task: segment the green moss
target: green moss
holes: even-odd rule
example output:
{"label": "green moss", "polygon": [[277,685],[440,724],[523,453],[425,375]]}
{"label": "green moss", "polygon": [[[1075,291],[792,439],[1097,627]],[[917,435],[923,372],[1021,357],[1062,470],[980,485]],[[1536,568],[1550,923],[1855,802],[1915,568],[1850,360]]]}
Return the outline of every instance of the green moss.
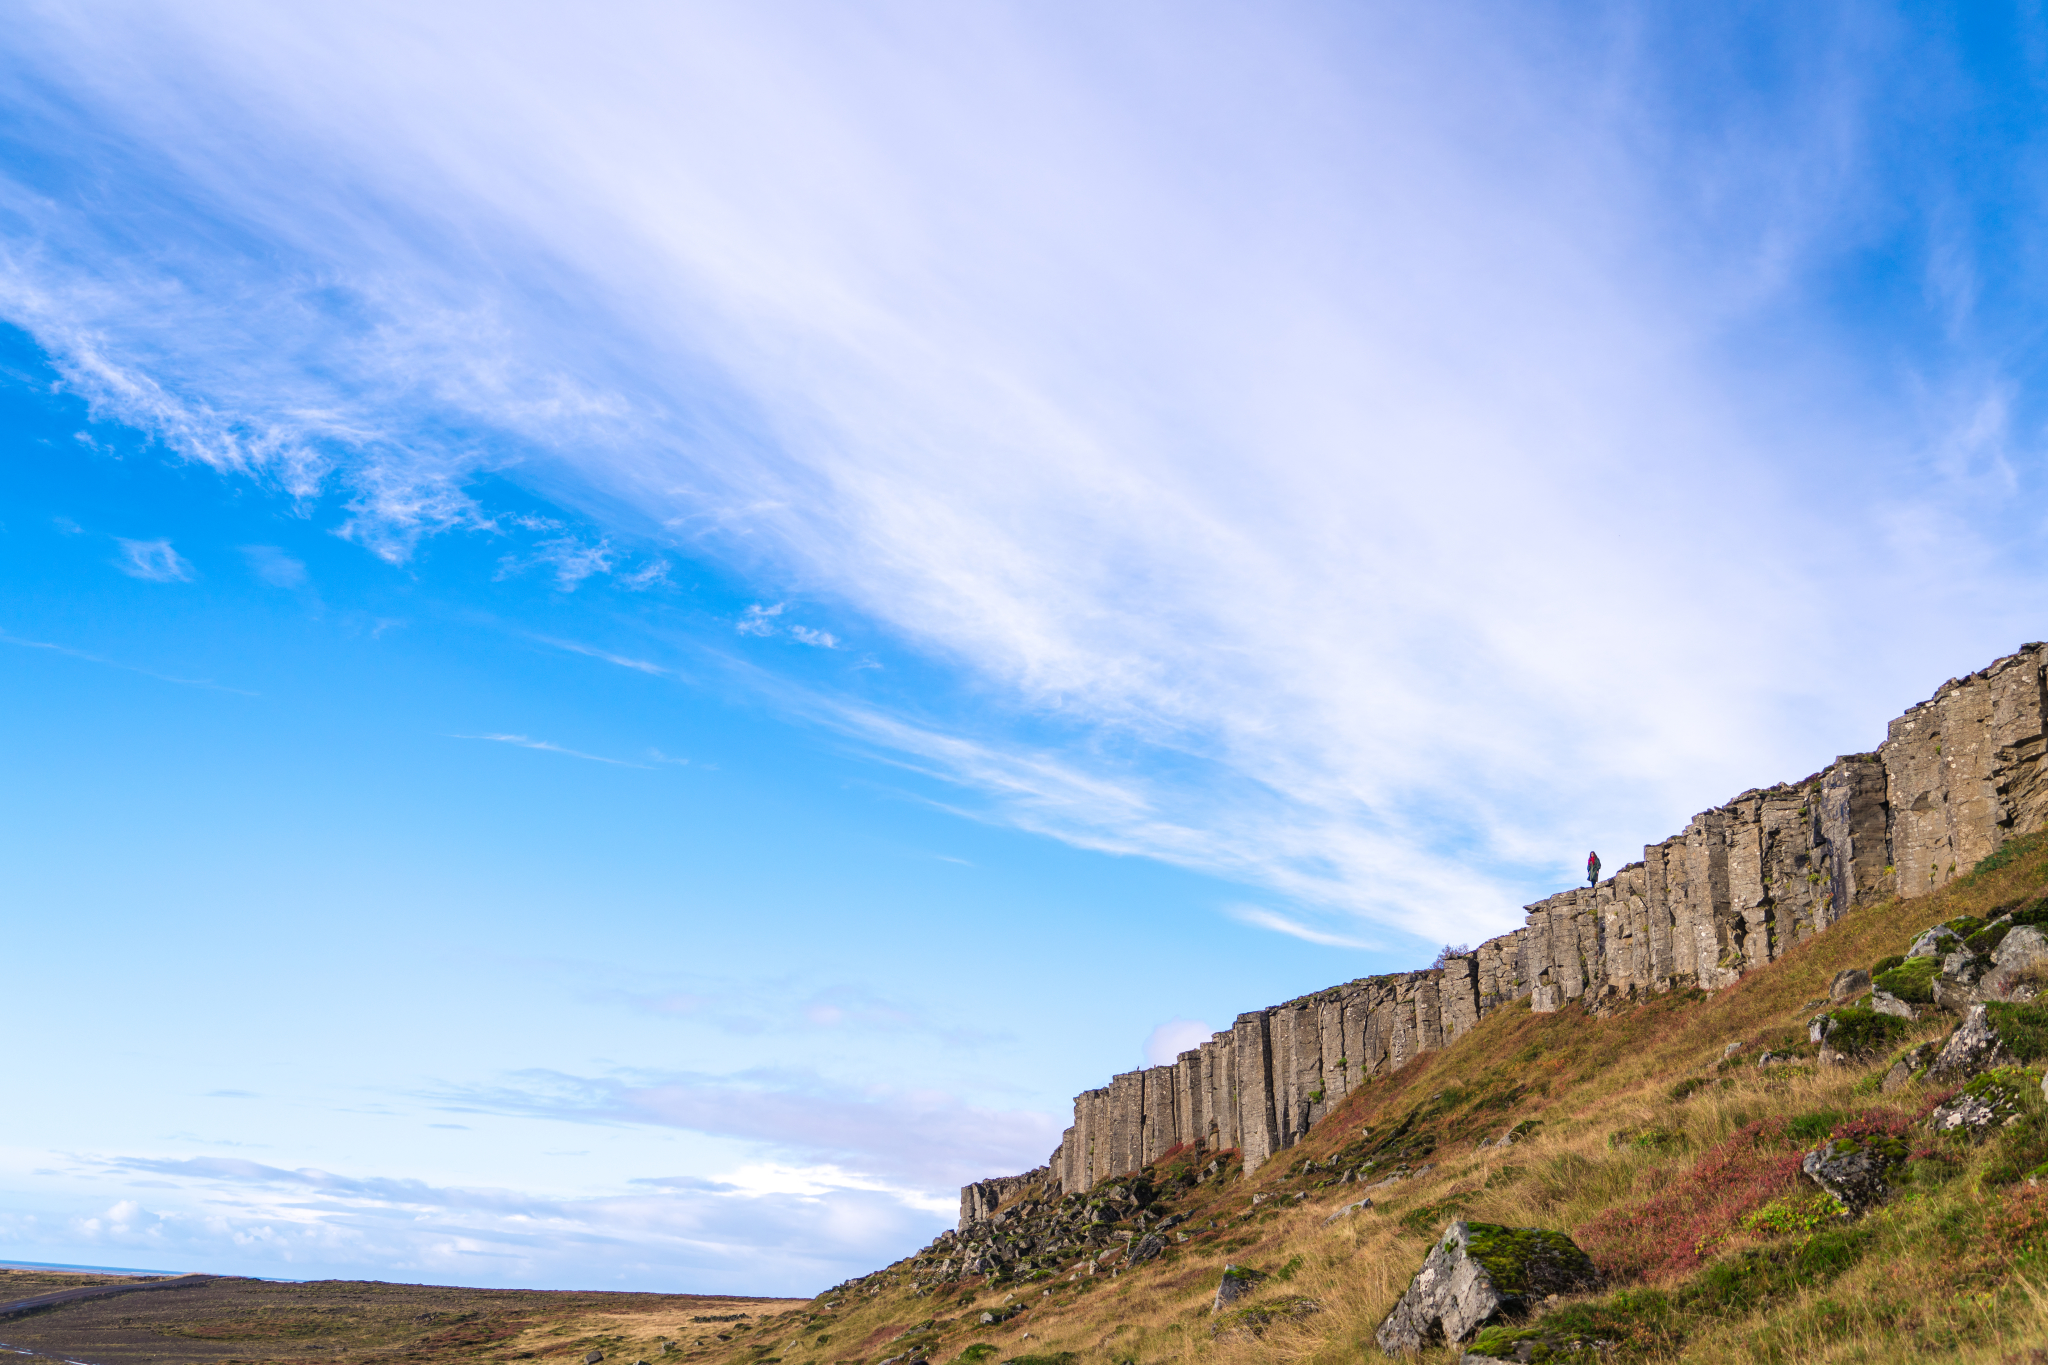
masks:
{"label": "green moss", "polygon": [[1974,916],[1964,915],[1943,922],[1942,926],[1965,940],[1985,927],[1985,921]]}
{"label": "green moss", "polygon": [[1826,1138],[1841,1121],[1843,1116],[1840,1111],[1829,1109],[1814,1112],[1796,1117],[1787,1123],[1785,1131],[1787,1138],[1798,1143],[1816,1142]]}
{"label": "green moss", "polygon": [[1466,1252],[1484,1267],[1496,1286],[1503,1294],[1526,1295],[1536,1286],[1559,1283],[1573,1276],[1593,1277],[1593,1263],[1568,1235],[1550,1229],[1510,1228],[1500,1225],[1474,1222],[1467,1225]]}
{"label": "green moss", "polygon": [[2028,1062],[2048,1059],[2048,1004],[2012,1003],[1993,1003],[1986,1006],[1988,1020],[2003,1041],[2007,1050],[2019,1061]]}
{"label": "green moss", "polygon": [[2048,843],[2048,830],[2010,839],[1997,850],[1974,865],[1969,875],[1973,877],[1995,871],[2012,863]]}
{"label": "green moss", "polygon": [[[1910,1028],[1910,1021],[1894,1016],[1877,1012],[1866,1003],[1832,1012],[1830,1016],[1836,1023],[1825,1039],[1827,1046],[1846,1054],[1866,1056],[1882,1053]],[[1928,1000],[1932,999],[1930,978]]]}
{"label": "green moss", "polygon": [[1989,925],[1966,938],[1965,947],[1971,952],[1984,957],[1992,954],[2014,926],[2009,922]]}
{"label": "green moss", "polygon": [[1940,969],[1940,959],[1932,956],[1908,958],[1901,964],[1873,977],[1873,985],[1904,1001],[1924,1004],[1933,1002],[1933,982]]}
{"label": "green moss", "polygon": [[1872,966],[1870,970],[1873,978],[1881,974],[1899,966],[1907,960],[1903,954],[1896,954],[1880,960]]}

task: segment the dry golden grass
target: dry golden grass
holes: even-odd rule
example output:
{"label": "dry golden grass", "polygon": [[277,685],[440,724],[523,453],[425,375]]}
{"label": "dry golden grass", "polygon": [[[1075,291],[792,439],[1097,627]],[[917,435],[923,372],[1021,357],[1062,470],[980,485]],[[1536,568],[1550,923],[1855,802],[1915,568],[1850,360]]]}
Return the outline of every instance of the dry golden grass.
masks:
{"label": "dry golden grass", "polygon": [[[1363,1087],[1302,1142],[1251,1177],[1198,1188],[1175,1200],[1197,1229],[1215,1217],[1226,1224],[1129,1273],[1005,1286],[967,1283],[942,1295],[911,1296],[908,1277],[882,1273],[783,1320],[770,1349],[734,1342],[693,1357],[726,1365],[876,1365],[901,1330],[937,1320],[933,1361],[952,1361],[977,1342],[995,1347],[988,1362],[1071,1352],[1076,1365],[1357,1361],[1378,1358],[1371,1332],[1403,1291],[1442,1223],[1453,1217],[1582,1231],[1604,1216],[1626,1216],[1682,1183],[1702,1157],[1750,1126],[1828,1111],[1919,1116],[1930,1098],[1915,1087],[1888,1097],[1874,1093],[1885,1059],[1843,1068],[1753,1066],[1761,1050],[1807,1048],[1804,1029],[1838,971],[1902,951],[1931,923],[2004,905],[2048,883],[2048,850],[2038,838],[2004,866],[1964,877],[1936,897],[1860,909],[1722,993],[1658,997],[1597,1017],[1577,1007],[1537,1016],[1521,1003],[1498,1012],[1453,1045]],[[2048,1293],[1984,1238],[1980,1224],[2004,1194],[1983,1184],[1980,1159],[1947,1185],[1909,1193],[1856,1225],[1870,1241],[1860,1260],[1836,1279],[1783,1293],[1752,1312],[1686,1319],[1676,1348],[1637,1347],[1622,1359],[1699,1362],[1956,1360],[2048,1363]],[[1440,1108],[1432,1171],[1375,1195],[1375,1208],[1328,1225],[1329,1212],[1358,1195],[1354,1186],[1315,1188],[1297,1167],[1430,1105]],[[1210,1304],[1225,1261],[1290,1272],[1240,1304],[1274,1310],[1260,1333],[1214,1332]],[[1721,1228],[1705,1249],[1710,1260],[1786,1244],[1779,1235]],[[1475,1148],[1475,1141],[1532,1118],[1542,1126],[1514,1146]],[[1034,1306],[1008,1323],[982,1327],[977,1315],[1013,1296]],[[1951,1019],[1922,1022],[1899,1046],[1945,1033]],[[1251,1211],[1250,1195],[1306,1196],[1305,1201]],[[1694,1077],[1708,1084],[1674,1101],[1673,1084]],[[1689,1276],[1678,1273],[1651,1287],[1680,1293]],[[1650,1144],[1615,1137],[1649,1130],[1659,1134]],[[1441,1348],[1423,1361],[1456,1361],[1459,1351]],[[1305,1298],[1316,1310],[1296,1317],[1287,1310]]]}

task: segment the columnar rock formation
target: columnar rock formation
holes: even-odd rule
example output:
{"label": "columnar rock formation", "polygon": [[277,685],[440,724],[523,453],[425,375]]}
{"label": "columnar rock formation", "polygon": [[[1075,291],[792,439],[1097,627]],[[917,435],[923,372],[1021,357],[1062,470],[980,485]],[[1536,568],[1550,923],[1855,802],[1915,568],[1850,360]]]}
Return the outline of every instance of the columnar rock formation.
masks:
{"label": "columnar rock formation", "polygon": [[[1241,1152],[1247,1172],[1293,1143],[1361,1081],[1450,1042],[1502,1005],[1527,997],[1539,1012],[1585,997],[1597,1004],[1686,985],[1718,990],[1824,928],[1853,904],[1926,895],[1998,848],[2011,834],[2038,829],[2048,818],[2044,684],[2048,645],[2031,644],[1976,673],[1949,682],[1894,722],[1876,752],[1847,756],[1802,781],[1749,791],[1693,820],[1597,886],[1559,893],[1527,907],[1527,925],[1430,970],[1361,979],[1238,1017],[1232,1027],[1166,1065],[1127,1073],[1075,1098],[1074,1120],[1048,1164],[1065,1193],[1135,1170],[1180,1144]],[[995,1187],[1044,1179],[1036,1172],[963,1190],[962,1226],[987,1216],[1001,1201]]]}

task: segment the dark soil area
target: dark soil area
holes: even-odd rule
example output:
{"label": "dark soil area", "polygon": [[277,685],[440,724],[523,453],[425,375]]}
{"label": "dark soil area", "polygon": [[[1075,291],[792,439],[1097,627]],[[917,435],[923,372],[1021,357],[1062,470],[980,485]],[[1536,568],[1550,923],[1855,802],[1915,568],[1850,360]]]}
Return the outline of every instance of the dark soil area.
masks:
{"label": "dark soil area", "polygon": [[[526,1361],[581,1365],[586,1351],[603,1350],[610,1365],[660,1362],[660,1334],[681,1335],[669,1325],[712,1311],[761,1313],[785,1307],[782,1301],[651,1294],[475,1289],[342,1281],[287,1284],[235,1278],[218,1279],[62,1304],[0,1319],[0,1346],[96,1365],[141,1365],[145,1362],[303,1361],[348,1362]],[[120,1282],[118,1277],[10,1275],[0,1279],[1,1304],[87,1284]]]}

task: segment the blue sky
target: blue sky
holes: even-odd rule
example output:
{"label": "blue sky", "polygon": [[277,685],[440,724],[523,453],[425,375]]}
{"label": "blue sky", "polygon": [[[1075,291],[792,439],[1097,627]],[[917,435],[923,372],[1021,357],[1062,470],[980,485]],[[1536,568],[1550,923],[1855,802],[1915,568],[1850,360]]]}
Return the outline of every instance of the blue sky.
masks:
{"label": "blue sky", "polygon": [[1700,11],[1631,6],[611,5],[595,18],[542,5],[362,5],[332,11],[259,4],[25,6],[0,42],[0,679],[6,690],[4,868],[17,1036],[0,1139],[0,1253],[19,1259],[492,1284],[805,1293],[903,1253],[949,1222],[956,1185],[1043,1159],[1075,1093],[1255,1007],[1508,929],[1597,847],[1613,868],[1705,806],[1875,744],[1887,717],[2042,629],[2043,24],[2029,8]]}

